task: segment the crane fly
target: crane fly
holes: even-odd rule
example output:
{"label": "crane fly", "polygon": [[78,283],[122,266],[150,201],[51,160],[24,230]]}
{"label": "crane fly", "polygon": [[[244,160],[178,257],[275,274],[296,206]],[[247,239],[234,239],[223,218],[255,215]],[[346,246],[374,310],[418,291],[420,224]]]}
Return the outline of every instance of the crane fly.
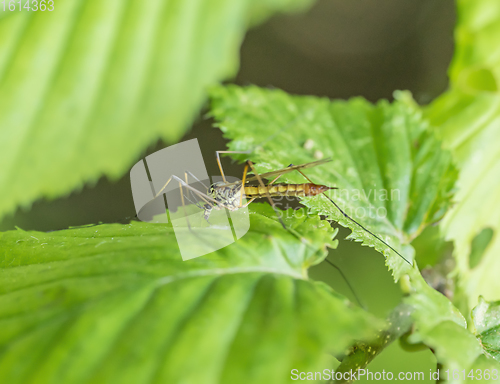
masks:
{"label": "crane fly", "polygon": [[[285,168],[265,173],[259,174],[251,161],[247,160],[241,181],[229,183],[226,179],[220,160],[220,153],[248,153],[235,151],[216,151],[217,161],[223,180],[213,183],[209,186],[205,185],[206,194],[188,184],[188,175],[197,181],[203,183],[190,172],[185,172],[185,181],[174,175],[170,177],[166,183],[156,196],[160,195],[171,180],[176,180],[179,184],[183,209],[185,204],[183,188],[187,189],[191,195],[198,196],[204,203],[193,203],[199,208],[204,210],[203,216],[208,223],[211,211],[225,209],[232,211],[244,208],[258,198],[267,198],[276,213],[281,224],[285,229],[290,231],[283,222],[271,197],[285,196],[312,197],[322,194],[340,211],[342,215],[365,231],[393,251],[407,263],[411,265],[413,264],[386,242],[345,213],[334,200],[329,197],[325,192],[337,188],[315,183],[304,174],[303,170],[322,165],[331,161],[329,158],[298,165],[291,164]],[[299,184],[275,183],[281,176],[293,171],[299,172],[308,182]],[[244,198],[249,198],[248,202],[244,203]],[[264,180],[271,180],[265,185]],[[254,174],[248,175],[250,169]],[[193,201],[186,196],[187,201]]]}
{"label": "crane fly", "polygon": [[[261,198],[268,198],[284,196],[305,197],[316,196],[328,190],[337,188],[309,182],[310,183],[290,184],[286,183],[274,184],[282,175],[294,171],[317,166],[331,161],[331,158],[313,162],[300,165],[294,165],[275,171],[259,174],[255,170],[252,162],[247,162],[241,182],[228,183],[226,179],[219,162],[224,181],[217,182],[212,184],[207,191],[207,195],[213,199],[212,203],[208,203],[204,205],[205,212],[204,216],[207,220],[212,209],[218,209],[227,208],[230,212],[247,206],[256,199]],[[247,172],[250,167],[256,175],[248,176]],[[266,186],[263,182],[263,179],[271,180]],[[250,199],[247,203],[243,204],[243,197]],[[259,185],[249,185],[253,182],[259,182]]]}

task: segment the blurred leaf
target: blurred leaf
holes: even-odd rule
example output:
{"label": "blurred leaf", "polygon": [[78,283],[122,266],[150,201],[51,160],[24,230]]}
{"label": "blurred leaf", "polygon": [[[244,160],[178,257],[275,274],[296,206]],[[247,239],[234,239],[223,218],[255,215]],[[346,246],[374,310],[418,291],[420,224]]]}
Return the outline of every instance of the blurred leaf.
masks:
{"label": "blurred leaf", "polygon": [[1,12],[0,17],[0,32],[3,37],[0,46],[0,181],[1,190],[0,216],[12,211],[19,205],[29,206],[35,199],[43,197],[54,198],[81,187],[85,182],[93,182],[103,175],[113,178],[120,177],[146,147],[160,138],[169,143],[177,141],[184,133],[205,100],[206,87],[234,75],[238,66],[239,47],[250,18],[262,20],[273,12],[304,7],[311,0],[261,0],[257,2],[246,0],[149,0],[145,1],[83,0],[79,1],[56,1],[52,12]]}
{"label": "blurred leaf", "polygon": [[472,269],[476,267],[480,262],[483,256],[486,249],[491,241],[493,234],[493,230],[490,228],[485,228],[477,235],[476,235],[471,244],[471,252],[469,258],[469,267]]}
{"label": "blurred leaf", "polygon": [[500,78],[500,48],[497,41],[500,36],[500,4],[495,0],[457,0],[458,21],[455,30],[455,37],[456,45],[454,58],[449,70],[450,79],[453,85],[465,90],[466,89],[473,93],[484,91],[497,91]]}
{"label": "blurred leaf", "polygon": [[183,262],[172,229],[168,225],[134,222],[128,225],[97,225],[48,233],[13,231],[0,234],[0,374],[4,383],[142,383],[154,381],[169,383],[288,383],[291,369],[307,370],[324,369],[329,353],[342,353],[355,339],[363,339],[372,335],[372,329],[381,325],[364,312],[349,306],[347,300],[324,285],[307,279],[306,266],[326,256],[325,246],[332,246],[333,229],[317,217],[294,220],[294,229],[303,235],[314,228],[315,237],[309,246],[281,228],[269,206],[255,204],[251,214],[251,230],[239,241],[215,253]]}
{"label": "blurred leaf", "polygon": [[[457,203],[443,221],[441,227],[447,238],[454,241],[454,255],[457,261],[455,275],[459,277],[459,289],[464,299],[471,309],[477,304],[479,294],[490,300],[500,300],[500,280],[497,275],[500,268],[500,177],[500,152],[498,148],[500,144],[500,45],[500,3],[496,0],[458,0],[458,23],[455,30],[456,52],[449,73],[451,82],[449,90],[429,106],[426,112],[431,122],[438,127],[446,147],[451,150],[461,169],[457,185],[459,190],[456,196]],[[479,258],[472,246],[473,240],[487,228],[491,228],[493,235]]]}
{"label": "blurred leaf", "polygon": [[421,332],[427,333],[441,323],[446,322],[451,322],[455,323],[460,327],[465,329],[466,325],[466,320],[457,308],[443,295],[430,287],[421,276],[421,275],[412,269],[411,274],[412,292],[409,297],[405,299],[405,302],[411,305],[415,310],[412,315],[418,325]]}
{"label": "blurred leaf", "polygon": [[351,375],[343,375],[347,372],[355,372],[366,367],[382,351],[391,343],[401,337],[411,329],[412,323],[411,314],[414,309],[409,306],[404,304],[400,304],[392,311],[387,320],[387,328],[379,333],[376,339],[368,343],[360,343],[356,344],[352,351],[343,359],[336,372],[343,372],[342,380],[336,380],[337,383],[349,383],[353,381],[346,379],[347,377],[351,378]]}
{"label": "blurred leaf", "polygon": [[466,374],[466,378],[465,383],[470,384],[468,383],[474,384],[483,383],[487,384],[496,383],[500,383],[500,364],[493,359],[489,358],[485,355],[480,355],[473,365],[472,370],[474,371],[468,371]]}
{"label": "blurred leaf", "polygon": [[251,25],[262,22],[269,17],[270,13],[275,12],[279,12],[285,10],[288,12],[295,12],[302,11],[314,2],[314,0],[252,0],[249,4],[250,6],[249,17]]}
{"label": "blurred leaf", "polygon": [[[406,298],[405,302],[414,308],[412,315],[415,322],[416,332],[409,337],[408,341],[415,343],[424,343],[432,349],[438,362],[443,365],[442,373],[447,369],[469,372],[470,369],[476,369],[476,365],[479,358],[487,353],[477,338],[467,330],[465,319],[447,298],[430,287],[415,270],[410,273],[413,291],[410,296]],[[490,359],[488,365],[500,370],[500,366]],[[462,377],[457,382],[464,382]]]}
{"label": "blurred leaf", "polygon": [[[292,96],[278,90],[268,90],[255,87],[242,88],[231,86],[215,88],[212,92],[212,113],[227,138],[232,140],[228,146],[234,151],[251,150],[251,155],[240,156],[239,159],[249,158],[256,163],[260,171],[267,171],[329,157],[333,162],[314,168],[307,169],[305,173],[316,183],[339,187],[339,190],[327,192],[346,213],[396,248],[401,250],[408,260],[413,259],[413,249],[406,245],[428,225],[440,219],[448,207],[456,174],[450,162],[450,154],[441,150],[439,141],[434,138],[426,122],[408,94],[397,93],[398,100],[392,104],[382,101],[374,105],[361,98],[355,98],[348,101],[332,101],[323,98]],[[347,219],[323,196],[302,199],[303,204],[351,229],[350,237],[375,248],[387,256],[387,264],[393,271],[396,280],[408,270],[408,264],[384,245]],[[299,174],[290,173],[278,180],[302,183],[307,180]]]}
{"label": "blurred leaf", "polygon": [[439,230],[439,226],[429,226],[416,238],[412,241],[412,245],[415,249],[416,253],[416,259],[421,268],[438,266],[450,256],[453,250],[453,244],[450,242],[446,242]]}
{"label": "blurred leaf", "polygon": [[500,362],[500,301],[494,302],[487,302],[481,297],[478,304],[474,309],[472,313],[472,319],[476,329],[476,333],[484,349],[495,359]]}

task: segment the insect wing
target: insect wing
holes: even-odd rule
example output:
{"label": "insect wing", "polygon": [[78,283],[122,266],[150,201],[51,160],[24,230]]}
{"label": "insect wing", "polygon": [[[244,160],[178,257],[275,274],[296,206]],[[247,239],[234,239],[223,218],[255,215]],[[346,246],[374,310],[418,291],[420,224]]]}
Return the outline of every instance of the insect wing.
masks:
{"label": "insect wing", "polygon": [[247,182],[257,181],[259,177],[262,179],[270,179],[275,177],[281,175],[291,172],[295,170],[309,168],[321,165],[326,163],[332,161],[330,157],[326,159],[323,159],[318,161],[312,162],[307,163],[299,165],[294,165],[278,170],[265,173],[259,174],[259,176],[247,176],[246,181]]}

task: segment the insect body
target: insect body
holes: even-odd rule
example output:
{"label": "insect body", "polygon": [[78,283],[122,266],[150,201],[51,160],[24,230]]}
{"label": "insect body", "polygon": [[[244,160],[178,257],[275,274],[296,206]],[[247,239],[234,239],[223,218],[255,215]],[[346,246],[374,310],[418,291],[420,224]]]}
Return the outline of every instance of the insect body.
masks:
{"label": "insect body", "polygon": [[[306,197],[311,196],[315,196],[333,188],[328,186],[311,183],[291,184],[272,184],[282,175],[289,172],[322,164],[331,160],[328,159],[295,166],[292,165],[286,168],[257,176],[246,177],[247,165],[242,182],[228,183],[224,181],[214,183],[208,188],[207,195],[214,200],[204,205],[205,212],[203,217],[208,220],[211,210],[226,208],[231,211],[237,210],[246,206],[254,200],[260,198],[286,196]],[[265,186],[262,182],[262,178],[270,178],[275,177],[272,181]],[[258,180],[263,184],[251,186],[246,184]],[[243,196],[251,200],[246,204],[242,205]]]}
{"label": "insect body", "polygon": [[207,222],[212,209],[219,210],[225,208],[231,211],[234,211],[241,208],[242,192],[241,183],[228,184],[228,183],[222,181],[214,183],[210,186],[207,192],[207,195],[214,200],[207,203],[203,206],[204,210],[204,217]]}
{"label": "insect body", "polygon": [[263,187],[259,186],[248,186],[244,188],[246,197],[251,198],[261,198],[265,197],[269,194],[271,197],[284,196],[291,196],[302,197],[315,196],[333,188],[321,185],[310,183],[304,183],[302,184],[280,184]]}
{"label": "insect body", "polygon": [[[282,184],[263,186],[244,186],[244,196],[252,200],[258,198],[286,196],[304,197],[315,196],[333,188],[321,185],[310,183],[304,183],[300,184]],[[226,208],[232,212],[243,207],[240,202],[242,201],[242,192],[241,183],[235,184],[228,184],[224,182],[218,182],[211,185],[206,194],[218,202],[213,204],[207,203],[204,207],[205,211],[204,216],[207,221],[212,209],[219,209]]]}

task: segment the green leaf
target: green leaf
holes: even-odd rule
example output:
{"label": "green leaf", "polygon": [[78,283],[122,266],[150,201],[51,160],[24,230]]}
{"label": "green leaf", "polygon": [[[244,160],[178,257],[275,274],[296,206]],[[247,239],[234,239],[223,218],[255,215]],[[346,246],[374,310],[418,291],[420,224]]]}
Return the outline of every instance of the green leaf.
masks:
{"label": "green leaf", "polygon": [[103,175],[113,178],[121,177],[147,146],[161,138],[168,143],[176,142],[184,133],[205,100],[206,87],[234,75],[238,67],[239,46],[250,19],[263,19],[276,11],[304,8],[311,0],[261,0],[255,3],[248,0],[83,0],[55,2],[53,12],[5,12],[0,16],[0,32],[3,37],[0,46],[0,191],[0,216],[12,211],[19,205],[27,206],[40,197],[53,198],[66,194],[88,182],[93,182]]}
{"label": "green leaf", "polygon": [[[235,151],[250,150],[251,154],[238,157],[243,160],[246,156],[256,163],[261,172],[287,167],[290,163],[299,164],[323,158],[332,158],[332,162],[304,171],[313,182],[340,188],[328,193],[346,213],[399,250],[411,261],[414,250],[408,244],[427,225],[440,219],[448,207],[456,174],[450,162],[450,155],[440,149],[440,143],[432,134],[427,123],[407,93],[398,93],[396,103],[382,101],[374,105],[361,98],[355,98],[348,101],[332,101],[323,98],[292,96],[278,90],[269,90],[252,87],[241,88],[231,86],[215,88],[212,92],[212,113],[226,137],[231,140],[228,147]],[[352,230],[350,237],[375,248],[387,256],[387,265],[393,270],[396,280],[408,270],[408,264],[387,247],[346,218],[323,196],[302,199],[302,203],[314,211],[326,215]],[[302,175],[289,173],[278,181],[302,183],[306,181]]]}
{"label": "green leaf", "polygon": [[366,367],[373,359],[391,343],[401,337],[411,329],[412,323],[411,314],[414,309],[409,306],[404,304],[400,304],[392,311],[387,320],[388,328],[381,331],[375,339],[369,343],[357,343],[352,350],[342,361],[336,371],[343,373],[341,380],[336,380],[336,383],[351,383],[351,375],[344,375],[347,372],[355,372]]}
{"label": "green leaf", "polygon": [[473,309],[472,316],[477,336],[481,341],[482,346],[487,352],[487,353],[500,362],[500,301],[494,302],[487,302],[480,296],[479,304]]}
{"label": "green leaf", "polygon": [[326,246],[332,246],[333,229],[316,216],[293,221],[293,228],[303,236],[314,230],[315,236],[308,245],[280,227],[269,206],[255,204],[251,212],[251,230],[237,242],[214,253],[183,262],[172,229],[169,225],[134,222],[128,225],[99,225],[46,233],[13,231],[0,234],[0,375],[5,383],[139,383],[155,381],[166,383],[289,383],[291,369],[308,370],[323,369],[333,362],[326,353],[341,353],[356,339],[371,337],[373,328],[381,325],[364,312],[349,305],[347,301],[324,284],[308,280],[306,268],[326,257]]}
{"label": "green leaf", "polygon": [[[488,359],[489,351],[466,327],[466,321],[458,309],[444,296],[430,287],[423,279],[415,269],[410,274],[413,291],[404,301],[414,309],[412,316],[415,322],[416,331],[406,340],[414,344],[424,343],[433,350],[438,363],[442,365],[441,378],[448,379],[444,373],[448,369],[451,373],[455,370],[468,372],[472,369],[496,369],[500,373],[500,365],[492,359]],[[462,375],[455,382],[468,382]],[[450,373],[450,380],[453,374]]]}
{"label": "green leaf", "polygon": [[473,93],[485,91],[499,91],[500,69],[500,49],[497,42],[500,35],[500,6],[496,0],[457,0],[458,21],[455,30],[456,45],[454,58],[449,70],[449,74],[452,85]]}
{"label": "green leaf", "polygon": [[482,352],[480,345],[473,334],[466,329],[466,321],[457,308],[444,296],[430,287],[416,270],[410,273],[413,292],[403,301],[414,308],[412,316],[416,326],[416,332],[409,337],[408,341],[412,343],[424,343],[434,350],[437,361],[447,369],[468,369]]}
{"label": "green leaf", "polygon": [[[500,206],[499,202],[500,190],[500,153],[498,149],[500,142],[500,51],[498,43],[500,36],[500,6],[497,0],[458,0],[458,23],[455,30],[456,51],[450,70],[450,89],[427,108],[426,114],[433,124],[438,127],[445,146],[451,150],[460,168],[460,175],[457,185],[459,189],[455,198],[457,203],[442,222],[441,227],[447,238],[454,241],[454,255],[457,261],[454,275],[459,277],[457,290],[462,293],[455,301],[463,300],[470,309],[477,304],[479,295],[483,295],[488,301],[500,300],[500,280],[497,275],[500,268]],[[477,250],[477,243],[488,231],[492,231],[488,242],[482,242],[479,254]]]}

